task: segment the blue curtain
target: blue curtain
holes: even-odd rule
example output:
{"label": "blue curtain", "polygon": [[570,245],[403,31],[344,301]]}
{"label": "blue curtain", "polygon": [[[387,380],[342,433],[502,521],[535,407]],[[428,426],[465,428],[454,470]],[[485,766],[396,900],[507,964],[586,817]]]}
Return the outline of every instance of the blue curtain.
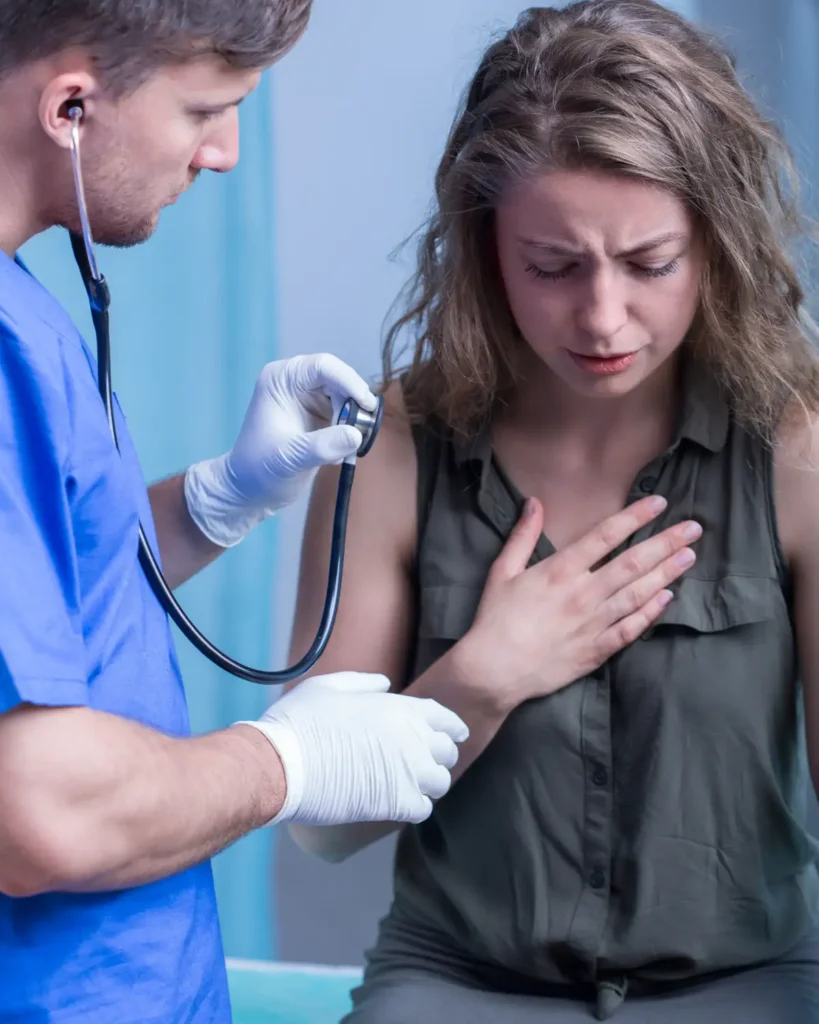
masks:
{"label": "blue curtain", "polygon": [[[238,169],[227,176],[205,175],[179,205],[165,212],[157,236],[146,245],[128,251],[100,250],[99,263],[112,288],[112,333],[114,386],[123,405],[148,482],[182,470],[196,460],[221,454],[233,444],[260,368],[276,354],[271,97],[269,77],[241,108],[242,154]],[[239,659],[261,665],[269,664],[272,583],[275,570],[275,525],[271,522],[179,591],[185,608],[215,641]],[[268,830],[246,838],[215,860],[215,874],[227,955],[266,959],[275,953],[269,880],[272,836]],[[209,731],[261,713],[277,694],[231,678],[212,666],[177,635],[195,732]],[[32,241],[22,252],[31,269],[67,307],[93,347],[93,335],[82,288],[64,232],[52,231]]]}

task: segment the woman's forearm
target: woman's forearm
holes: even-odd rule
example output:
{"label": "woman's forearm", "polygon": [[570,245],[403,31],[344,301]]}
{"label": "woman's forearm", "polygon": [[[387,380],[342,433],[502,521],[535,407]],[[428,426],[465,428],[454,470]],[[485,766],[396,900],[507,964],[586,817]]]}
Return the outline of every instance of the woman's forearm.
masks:
{"label": "woman's forearm", "polygon": [[[459,746],[459,759],[452,772],[453,783],[458,780],[484,751],[497,733],[512,708],[504,699],[496,681],[480,681],[480,669],[473,661],[469,638],[465,637],[415,681],[405,692],[410,696],[434,699],[461,716],[471,730],[468,740]],[[293,825],[289,828],[294,841],[304,850],[330,863],[338,863],[402,827],[401,823],[361,823],[350,825],[324,826]]]}
{"label": "woman's forearm", "polygon": [[459,746],[459,759],[452,773],[453,782],[457,781],[483,752],[495,736],[514,706],[505,696],[497,680],[484,680],[482,672],[473,655],[470,637],[468,633],[462,640],[411,685],[405,692],[411,696],[434,699],[462,717],[471,731],[468,740]]}
{"label": "woman's forearm", "polygon": [[404,827],[398,822],[362,822],[358,823],[329,826],[317,826],[294,823],[288,826],[290,834],[297,846],[305,852],[313,855],[328,863],[341,863],[356,853]]}

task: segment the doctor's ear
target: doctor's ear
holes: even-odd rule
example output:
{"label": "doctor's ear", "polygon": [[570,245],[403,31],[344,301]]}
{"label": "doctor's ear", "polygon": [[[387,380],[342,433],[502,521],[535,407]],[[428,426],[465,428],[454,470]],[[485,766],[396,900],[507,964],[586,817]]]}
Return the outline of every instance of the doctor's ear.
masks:
{"label": "doctor's ear", "polygon": [[71,132],[75,118],[71,112],[79,109],[82,114],[80,124],[84,126],[93,115],[94,98],[100,94],[98,84],[93,75],[85,72],[74,72],[57,76],[48,83],[41,96],[39,108],[39,120],[46,134],[61,148],[68,149],[71,144]]}

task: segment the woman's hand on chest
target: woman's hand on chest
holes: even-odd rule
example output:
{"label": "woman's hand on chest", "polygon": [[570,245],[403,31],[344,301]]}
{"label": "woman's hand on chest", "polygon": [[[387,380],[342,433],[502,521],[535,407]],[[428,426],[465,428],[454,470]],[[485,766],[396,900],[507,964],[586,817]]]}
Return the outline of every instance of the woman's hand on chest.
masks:
{"label": "woman's hand on chest", "polygon": [[491,571],[473,625],[459,644],[459,662],[474,686],[485,689],[501,702],[505,713],[529,699],[549,695],[596,669],[615,653],[634,641],[660,617],[672,594],[666,589],[689,569],[696,558],[690,546],[702,533],[697,523],[683,522],[631,547],[609,561],[604,561],[624,542],[663,511],[662,499],[646,498],[609,517],[576,542],[534,566],[526,568],[542,531],[543,511],[539,501],[532,499]]}

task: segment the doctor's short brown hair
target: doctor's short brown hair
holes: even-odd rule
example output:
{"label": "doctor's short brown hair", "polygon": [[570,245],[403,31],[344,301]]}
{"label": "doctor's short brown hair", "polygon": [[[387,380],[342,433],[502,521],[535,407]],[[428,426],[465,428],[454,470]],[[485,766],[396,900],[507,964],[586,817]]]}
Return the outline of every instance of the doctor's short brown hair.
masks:
{"label": "doctor's short brown hair", "polygon": [[111,89],[121,94],[135,88],[158,67],[208,54],[220,56],[232,65],[241,68],[265,69],[283,56],[304,33],[313,0],[127,0],[0,0],[0,77],[21,66],[68,49],[83,48],[90,52],[100,75]]}

